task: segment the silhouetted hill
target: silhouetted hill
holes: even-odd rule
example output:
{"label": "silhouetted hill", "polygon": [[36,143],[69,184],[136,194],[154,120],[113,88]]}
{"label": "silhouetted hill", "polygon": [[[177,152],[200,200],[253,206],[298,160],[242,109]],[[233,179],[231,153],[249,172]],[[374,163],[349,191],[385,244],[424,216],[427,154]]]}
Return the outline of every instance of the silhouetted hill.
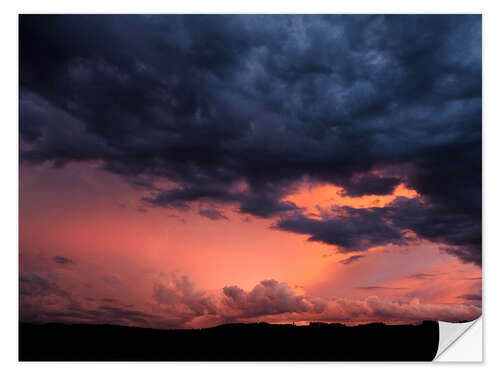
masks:
{"label": "silhouetted hill", "polygon": [[20,348],[19,357],[21,361],[34,361],[57,360],[72,361],[101,360],[114,361],[118,360],[139,361],[147,360],[162,361],[358,361],[431,361],[437,352],[439,337],[439,330],[437,322],[424,322],[420,325],[387,325],[380,323],[361,325],[351,327],[339,324],[312,323],[308,326],[280,325],[263,323],[245,324],[228,324],[210,328],[195,330],[162,330],[106,325],[82,325],[46,324],[40,325],[20,323]]}

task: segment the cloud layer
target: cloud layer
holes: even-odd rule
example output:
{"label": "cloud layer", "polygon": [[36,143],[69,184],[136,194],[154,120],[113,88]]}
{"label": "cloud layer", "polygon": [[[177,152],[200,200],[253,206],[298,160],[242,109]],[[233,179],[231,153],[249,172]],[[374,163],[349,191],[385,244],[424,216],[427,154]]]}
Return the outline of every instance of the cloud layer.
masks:
{"label": "cloud layer", "polygon": [[[23,163],[51,162],[56,168],[75,161],[98,162],[107,171],[123,176],[127,181],[145,190],[143,202],[155,206],[186,208],[196,202],[234,203],[242,213],[266,218],[279,217],[276,228],[310,235],[309,239],[339,246],[342,252],[361,251],[388,243],[400,244],[406,241],[403,230],[411,230],[419,236],[443,244],[443,250],[473,264],[481,265],[481,17],[452,15],[388,16],[272,16],[268,15],[198,16],[39,16],[23,15],[20,19],[20,115],[21,159]],[[345,216],[312,219],[301,214],[300,208],[285,198],[303,178],[342,187],[346,196],[391,193],[400,182],[418,191],[421,201],[398,201],[385,210],[348,212]],[[218,210],[200,210],[200,214],[212,220],[224,219]]]}
{"label": "cloud layer", "polygon": [[342,207],[333,207],[328,211],[322,210],[322,218],[312,218],[301,213],[281,218],[273,228],[309,235],[309,241],[315,241],[338,246],[340,252],[366,251],[371,248],[390,244],[401,245],[407,245],[415,239],[407,235],[408,230],[422,238],[435,242],[451,245],[441,250],[459,256],[462,261],[481,265],[481,222],[465,214],[451,213],[442,207],[424,201],[418,198],[411,198],[399,197],[385,207],[357,209],[346,206]]}
{"label": "cloud layer", "polygon": [[[469,294],[457,297],[467,303],[444,304],[421,303],[416,297],[406,301],[397,301],[382,299],[374,295],[359,300],[346,298],[321,298],[300,294],[286,283],[273,280],[263,280],[248,292],[236,285],[224,287],[220,293],[209,293],[197,289],[192,281],[186,276],[179,277],[172,275],[168,284],[157,283],[152,290],[152,301],[141,308],[124,304],[113,298],[98,300],[92,298],[82,299],[61,289],[53,275],[47,274],[23,273],[20,278],[21,293],[20,317],[22,321],[103,323],[165,328],[180,328],[207,327],[227,323],[264,321],[277,323],[294,321],[299,322],[318,321],[354,324],[379,321],[390,323],[418,323],[424,320],[441,320],[453,322],[476,319],[481,313],[481,308],[467,302],[479,300],[480,296]],[[366,290],[375,292],[380,288],[368,286]]]}

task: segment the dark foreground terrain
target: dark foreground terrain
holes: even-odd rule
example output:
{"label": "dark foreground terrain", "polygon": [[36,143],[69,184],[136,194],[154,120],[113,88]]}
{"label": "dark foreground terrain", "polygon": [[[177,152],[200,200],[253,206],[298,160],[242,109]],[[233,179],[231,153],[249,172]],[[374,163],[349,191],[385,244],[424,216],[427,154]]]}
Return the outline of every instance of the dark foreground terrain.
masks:
{"label": "dark foreground terrain", "polygon": [[142,361],[146,360],[161,361],[429,361],[433,359],[438,347],[439,331],[437,322],[425,322],[418,326],[406,325],[386,325],[379,323],[350,327],[338,324],[313,323],[309,326],[273,325],[264,323],[248,324],[233,324],[198,330],[161,330],[105,325],[74,325],[52,324],[37,325],[20,322],[19,355],[20,361],[91,361]]}

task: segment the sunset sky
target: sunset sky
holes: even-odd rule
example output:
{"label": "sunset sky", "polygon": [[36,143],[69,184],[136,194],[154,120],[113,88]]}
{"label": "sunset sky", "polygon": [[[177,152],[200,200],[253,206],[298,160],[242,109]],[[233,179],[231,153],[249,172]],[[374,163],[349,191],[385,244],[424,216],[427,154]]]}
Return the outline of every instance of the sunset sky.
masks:
{"label": "sunset sky", "polygon": [[20,317],[21,321],[105,323],[162,328],[198,328],[233,322],[341,322],[349,325],[369,322],[416,323],[427,319],[452,321],[471,320],[481,315],[482,101],[481,16],[252,15],[190,16],[42,16],[19,16],[20,136],[19,227]]}

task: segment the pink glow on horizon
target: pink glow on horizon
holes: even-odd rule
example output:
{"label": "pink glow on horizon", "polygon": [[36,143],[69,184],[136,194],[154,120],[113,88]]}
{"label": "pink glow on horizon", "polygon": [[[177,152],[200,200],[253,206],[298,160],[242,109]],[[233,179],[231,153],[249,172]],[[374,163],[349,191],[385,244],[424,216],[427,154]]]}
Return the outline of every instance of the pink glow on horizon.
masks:
{"label": "pink glow on horizon", "polygon": [[[235,285],[248,292],[261,281],[272,279],[287,283],[294,293],[312,298],[345,298],[362,301],[374,295],[383,303],[394,301],[410,304],[416,298],[422,303],[437,305],[460,305],[468,302],[458,296],[481,294],[481,268],[470,264],[462,264],[458,259],[439,250],[439,245],[424,241],[406,247],[387,246],[356,254],[365,256],[352,264],[345,265],[338,262],[353,254],[336,254],[333,246],[307,241],[307,236],[271,229],[274,220],[256,218],[240,214],[235,205],[218,206],[227,218],[213,221],[198,214],[199,209],[210,207],[209,203],[194,203],[188,211],[149,207],[140,201],[148,193],[133,188],[119,177],[102,171],[99,165],[69,164],[61,169],[53,169],[46,166],[21,168],[19,219],[20,271],[53,277],[53,281],[93,307],[91,299],[114,299],[141,311],[152,313],[154,285],[171,283],[172,275],[188,275],[196,287],[209,295],[219,295],[225,286]],[[325,185],[301,190],[285,198],[313,213],[315,206],[345,205],[358,208],[385,206],[397,196],[414,197],[418,194],[400,184],[392,195],[352,198],[340,196],[340,188]],[[60,265],[53,263],[54,255],[70,259],[71,263]],[[198,325],[212,322],[197,317]],[[304,318],[315,316],[309,312],[304,312]]]}

